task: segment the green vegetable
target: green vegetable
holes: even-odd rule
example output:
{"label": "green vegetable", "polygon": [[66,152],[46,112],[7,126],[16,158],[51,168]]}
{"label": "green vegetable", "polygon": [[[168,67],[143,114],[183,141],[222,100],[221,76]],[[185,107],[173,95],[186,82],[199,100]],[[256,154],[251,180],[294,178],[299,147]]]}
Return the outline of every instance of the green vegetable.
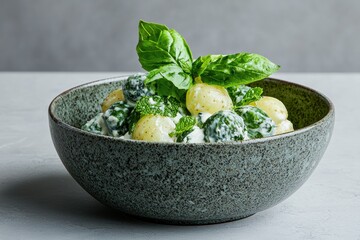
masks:
{"label": "green vegetable", "polygon": [[140,113],[135,110],[137,109],[133,109],[127,119],[127,123],[129,130],[130,135],[134,130],[137,122],[139,121],[141,117]]}
{"label": "green vegetable", "polygon": [[191,51],[185,40],[180,34],[164,25],[155,23],[139,21],[139,41],[136,49],[138,54],[140,63],[144,69],[150,72],[144,84],[151,84],[155,86],[158,95],[176,97],[181,103],[185,100],[184,96],[186,91],[190,88],[193,83],[195,78],[205,83],[228,87],[251,83],[267,77],[278,70],[279,66],[273,63],[266,58],[257,54],[245,53],[240,53],[228,55],[209,55],[200,57],[193,63]]}
{"label": "green vegetable", "polygon": [[131,103],[133,104],[142,97],[145,96],[149,96],[154,95],[154,90],[145,86],[144,80],[146,79],[146,75],[144,74],[136,74],[129,76],[124,83],[122,87],[123,92],[126,100]]}
{"label": "green vegetable", "polygon": [[131,111],[132,107],[124,102],[123,101],[119,101],[119,102],[114,103],[102,116],[106,126],[110,135],[117,137],[124,135],[128,130],[127,119]]}
{"label": "green vegetable", "polygon": [[225,111],[220,111],[214,114],[206,120],[203,126],[204,130],[204,138],[206,142],[221,142],[236,141],[247,140],[247,134],[246,127],[243,119],[239,115],[232,111],[224,110]]}
{"label": "green vegetable", "polygon": [[[200,112],[197,117],[197,125],[199,128],[203,128],[203,124],[205,123],[206,119],[207,118],[211,116],[211,114],[207,113]],[[203,117],[206,116],[206,118]]]}
{"label": "green vegetable", "polygon": [[192,67],[192,55],[189,47],[183,37],[173,29],[169,29],[164,25],[140,21],[139,24],[139,41],[136,49],[138,54],[139,60],[142,66],[145,70],[150,71],[144,84],[150,84],[155,86],[158,95],[165,96],[171,96],[184,103],[186,90],[190,88],[193,82],[191,75]]}
{"label": "green vegetable", "polygon": [[136,48],[139,58],[140,63],[145,70],[150,71],[169,64],[174,64],[180,67],[185,72],[189,74],[191,73],[192,65],[192,54],[189,47],[183,37],[179,33],[172,29],[169,29],[164,25],[142,21],[139,21],[139,41]]}
{"label": "green vegetable", "polygon": [[184,133],[187,132],[192,131],[194,126],[195,126],[197,122],[195,118],[191,116],[183,116],[176,125],[175,131],[169,134],[171,138],[172,137],[175,136],[179,137],[180,136]]}
{"label": "green vegetable", "polygon": [[227,90],[233,102],[234,107],[236,108],[245,105],[247,105],[252,102],[259,100],[263,91],[261,87],[256,87],[252,88],[244,85],[238,85],[240,86],[233,87],[229,87]]}
{"label": "green vegetable", "polygon": [[199,57],[193,64],[193,69],[192,73],[194,78],[200,78],[202,82],[227,87],[236,86],[242,84],[246,84],[260,80],[265,78],[277,71],[280,67],[261,55],[249,53],[236,53],[238,54],[224,55],[210,55]]}
{"label": "green vegetable", "polygon": [[170,96],[174,97],[180,101],[185,103],[185,94],[187,90],[192,86],[193,79],[190,75],[185,73],[179,66],[173,64],[169,65],[165,65],[157,69],[152,70],[148,75],[146,81],[145,79],[145,84],[153,84],[156,91],[158,95],[163,96]]}
{"label": "green vegetable", "polygon": [[251,139],[255,138],[259,138],[271,136],[273,135],[275,130],[276,126],[274,122],[265,112],[260,109],[256,107],[250,106],[241,106],[235,110],[237,114],[243,118],[248,131],[248,135]]}
{"label": "green vegetable", "polygon": [[169,117],[174,117],[176,116],[178,112],[180,107],[180,103],[175,99],[171,97],[163,97],[155,95],[153,96],[145,96],[138,100],[135,107],[135,111],[139,113],[141,115],[139,116],[150,115],[159,115]]}
{"label": "green vegetable", "polygon": [[102,117],[104,113],[99,113],[80,128],[83,130],[97,134],[103,135],[107,135],[108,133],[108,132]]}

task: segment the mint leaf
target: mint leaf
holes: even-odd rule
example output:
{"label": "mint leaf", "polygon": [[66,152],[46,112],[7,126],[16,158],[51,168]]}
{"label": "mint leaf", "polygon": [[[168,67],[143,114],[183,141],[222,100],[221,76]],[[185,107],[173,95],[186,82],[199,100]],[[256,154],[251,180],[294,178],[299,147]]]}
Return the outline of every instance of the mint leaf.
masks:
{"label": "mint leaf", "polygon": [[176,116],[178,112],[180,107],[180,103],[175,99],[171,97],[151,96],[145,96],[136,102],[135,111],[139,113],[141,115],[139,116],[150,115],[159,115],[169,117],[174,117]]}
{"label": "mint leaf", "polygon": [[252,102],[256,101],[260,99],[263,92],[263,88],[257,87],[252,88],[248,86],[242,85],[238,85],[240,86],[233,87],[229,87],[227,90],[233,102],[235,108],[245,105],[247,105]]}
{"label": "mint leaf", "polygon": [[161,67],[157,69],[152,70],[147,76],[146,81],[145,79],[145,84],[154,84],[157,94],[161,96],[171,96],[182,102],[184,101],[184,97],[187,89],[188,89],[192,86],[193,80],[191,76],[183,71],[179,66],[173,64],[171,65],[166,65]]}
{"label": "mint leaf", "polygon": [[195,118],[190,116],[183,116],[176,125],[175,131],[169,134],[171,137],[175,136],[179,136],[183,134],[185,132],[192,130],[192,128],[196,125],[196,121],[197,122]]}
{"label": "mint leaf", "polygon": [[249,53],[236,53],[238,54],[224,55],[210,55],[199,57],[193,64],[193,69],[192,73],[194,78],[200,77],[202,82],[227,87],[254,82],[265,78],[277,71],[280,67],[261,55]]}
{"label": "mint leaf", "polygon": [[183,69],[183,71],[190,74],[192,67],[192,54],[189,47],[183,37],[179,33],[172,29],[168,29],[165,25],[141,21],[139,23],[139,41],[136,48],[141,65],[145,70],[150,71],[169,64],[174,64]]}

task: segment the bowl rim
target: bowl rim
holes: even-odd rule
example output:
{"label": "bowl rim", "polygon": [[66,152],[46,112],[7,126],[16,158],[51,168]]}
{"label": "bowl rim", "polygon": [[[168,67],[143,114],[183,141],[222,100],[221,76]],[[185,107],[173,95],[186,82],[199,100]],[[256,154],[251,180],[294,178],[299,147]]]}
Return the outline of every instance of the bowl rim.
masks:
{"label": "bowl rim", "polygon": [[207,142],[203,143],[192,143],[170,142],[156,142],[142,141],[130,139],[124,139],[119,137],[115,137],[97,134],[85,131],[79,128],[73,126],[64,122],[60,118],[56,117],[52,110],[55,109],[55,102],[67,94],[73,91],[91,86],[114,82],[119,80],[123,80],[129,76],[134,74],[126,74],[117,76],[101,79],[78,85],[69,89],[64,91],[56,96],[49,105],[48,110],[48,117],[58,125],[69,130],[74,131],[82,135],[90,136],[96,138],[125,143],[148,145],[174,145],[193,146],[197,146],[224,145],[244,145],[258,143],[262,143],[283,138],[285,138],[300,134],[309,131],[325,122],[334,115],[334,105],[330,99],[325,95],[318,91],[306,86],[296,83],[283,80],[276,78],[264,78],[267,80],[280,82],[284,84],[288,84],[297,87],[302,88],[308,91],[321,97],[325,101],[329,108],[329,110],[325,116],[319,120],[305,127],[290,132],[272,136],[242,141],[220,142],[211,143]]}

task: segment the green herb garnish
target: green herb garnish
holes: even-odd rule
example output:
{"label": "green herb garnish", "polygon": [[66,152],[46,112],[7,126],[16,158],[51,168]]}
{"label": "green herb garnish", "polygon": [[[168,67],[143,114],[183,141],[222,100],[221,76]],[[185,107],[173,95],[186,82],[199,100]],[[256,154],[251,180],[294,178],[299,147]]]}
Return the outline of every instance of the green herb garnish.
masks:
{"label": "green herb garnish", "polygon": [[265,78],[277,71],[280,67],[261,55],[249,53],[236,53],[238,54],[224,55],[209,55],[200,57],[193,63],[193,78],[201,78],[201,81],[205,83],[217,85],[225,87],[235,86],[243,84],[248,84]]}
{"label": "green herb garnish", "polygon": [[[239,53],[227,55],[209,55],[200,57],[193,63],[191,50],[182,36],[176,31],[161,24],[139,21],[139,41],[136,48],[140,62],[143,68],[149,72],[144,84],[154,85],[158,95],[165,96],[172,96],[181,102],[185,101],[184,95],[189,88],[196,82],[201,82],[225,87],[229,87],[247,84],[266,78],[278,70],[280,67],[261,55],[249,53]],[[258,90],[254,91],[253,95],[258,95]]]}
{"label": "green herb garnish", "polygon": [[237,108],[241,106],[247,105],[252,102],[256,101],[260,99],[263,92],[263,88],[257,87],[252,88],[248,86],[242,85],[239,86],[226,88],[233,102],[234,106],[234,108]]}
{"label": "green herb garnish", "polygon": [[135,111],[139,113],[141,115],[139,116],[152,115],[159,115],[169,117],[174,117],[176,116],[178,112],[180,107],[180,103],[175,99],[171,97],[163,97],[155,95],[156,96],[145,96],[138,100],[135,107]]}
{"label": "green herb garnish", "polygon": [[183,116],[183,118],[182,116],[177,124],[176,123],[175,131],[169,134],[171,137],[175,136],[179,136],[186,132],[187,132],[193,129],[197,122],[195,118],[191,116]]}

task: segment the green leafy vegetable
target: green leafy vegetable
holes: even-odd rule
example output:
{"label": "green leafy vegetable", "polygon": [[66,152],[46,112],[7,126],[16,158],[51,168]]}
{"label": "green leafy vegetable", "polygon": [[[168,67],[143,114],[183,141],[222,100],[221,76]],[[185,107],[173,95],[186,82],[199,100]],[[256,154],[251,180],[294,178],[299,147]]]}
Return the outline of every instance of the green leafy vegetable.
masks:
{"label": "green leafy vegetable", "polygon": [[140,120],[141,116],[139,112],[134,109],[133,109],[127,119],[127,123],[129,130],[129,132],[131,135],[134,130],[137,122]]}
{"label": "green leafy vegetable", "polygon": [[80,128],[83,130],[97,134],[103,135],[107,135],[108,133],[108,131],[105,125],[103,118],[103,113],[98,113],[95,117],[90,120]]}
{"label": "green leafy vegetable", "polygon": [[276,126],[273,120],[263,111],[259,108],[251,106],[241,106],[235,110],[238,115],[242,117],[246,126],[248,131],[248,135],[250,139],[272,136],[274,133]]}
{"label": "green leafy vegetable", "polygon": [[234,112],[229,110],[224,110],[216,113],[209,117],[205,122],[203,126],[204,130],[204,140],[207,142],[218,142],[239,141],[245,140],[248,138],[247,133],[246,126],[245,126],[243,118]]}
{"label": "green leafy vegetable", "polygon": [[[177,32],[164,25],[150,22],[139,21],[139,41],[136,48],[140,62],[143,68],[149,72],[145,81],[145,85],[151,85],[151,88],[156,89],[156,93],[161,96],[171,96],[183,103],[185,102],[185,93],[192,85],[195,79],[200,82],[227,87],[236,86],[257,81],[267,77],[278,70],[279,66],[273,63],[266,58],[257,54],[245,53],[240,53],[228,55],[209,55],[200,57],[193,63],[191,50],[182,36]],[[260,90],[256,88],[243,96],[242,105],[261,95]]]}
{"label": "green leafy vegetable", "polygon": [[257,87],[252,88],[248,86],[242,85],[238,85],[240,86],[233,87],[229,87],[227,90],[233,102],[235,108],[237,108],[244,105],[247,105],[252,102],[256,101],[260,99],[263,92],[263,88]]}
{"label": "green leafy vegetable", "polygon": [[197,122],[195,118],[190,116],[183,116],[176,125],[175,131],[169,134],[171,137],[175,136],[179,136],[186,132],[187,132],[193,129],[193,128],[196,124],[196,122]]}
{"label": "green leafy vegetable", "polygon": [[155,94],[153,89],[152,89],[147,86],[146,87],[144,82],[146,78],[146,74],[135,74],[130,76],[125,80],[125,81],[122,86],[122,90],[124,95],[127,102],[133,104],[139,99],[143,96],[150,96]]}
{"label": "green leafy vegetable", "polygon": [[180,103],[175,99],[171,97],[151,96],[145,96],[138,100],[135,107],[135,111],[139,113],[141,115],[139,116],[150,115],[159,115],[169,117],[174,117],[176,116],[178,112],[180,107]]}
{"label": "green leafy vegetable", "polygon": [[122,101],[120,101],[115,103],[107,110],[106,110],[102,117],[108,130],[109,134],[115,137],[121,136],[125,134],[128,130],[127,121],[127,119],[132,109],[132,107],[126,103]]}
{"label": "green leafy vegetable", "polygon": [[192,85],[193,80],[191,76],[183,71],[180,67],[174,64],[166,65],[159,68],[153,70],[147,75],[147,79],[145,80],[145,84],[154,84],[157,94],[161,96],[170,96],[174,97],[183,103],[185,94],[187,89],[189,89]]}
{"label": "green leafy vegetable", "polygon": [[193,69],[192,73],[194,78],[199,78],[200,76],[202,82],[227,87],[236,86],[242,84],[246,84],[260,80],[265,78],[277,71],[280,67],[261,55],[249,53],[236,53],[238,54],[224,55],[210,55],[199,57],[193,64]]}
{"label": "green leafy vegetable", "polygon": [[139,41],[136,48],[141,65],[145,70],[150,71],[169,64],[174,64],[180,67],[185,72],[189,74],[191,73],[192,65],[192,54],[189,47],[183,37],[179,33],[172,29],[169,29],[164,25],[142,21],[139,21]]}

